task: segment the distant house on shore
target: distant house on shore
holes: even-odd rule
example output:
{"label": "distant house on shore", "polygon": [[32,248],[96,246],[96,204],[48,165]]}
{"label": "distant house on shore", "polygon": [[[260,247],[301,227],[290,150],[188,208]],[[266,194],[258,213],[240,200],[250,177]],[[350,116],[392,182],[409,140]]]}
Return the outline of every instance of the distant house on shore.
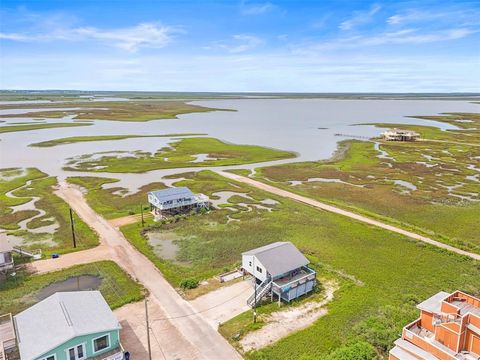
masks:
{"label": "distant house on shore", "polygon": [[415,141],[419,138],[420,134],[410,130],[405,130],[393,128],[382,133],[382,136],[384,140],[389,141]]}
{"label": "distant house on shore", "polygon": [[195,209],[208,208],[209,206],[209,197],[203,194],[194,194],[186,187],[179,187],[177,188],[171,188],[149,192],[148,195],[148,201],[150,205],[152,213],[153,213],[156,221],[164,217],[188,212]]}
{"label": "distant house on shore", "polygon": [[242,253],[242,265],[243,271],[252,275],[254,279],[254,292],[251,297],[247,300],[248,305],[252,306],[257,303],[265,296],[270,295],[272,302],[274,297],[278,298],[279,305],[281,300],[288,302],[312,291],[316,283],[316,272],[308,267],[309,262],[301,252],[290,242],[276,242],[271,244]]}
{"label": "distant house on shore", "polygon": [[395,345],[389,354],[389,360],[422,359],[444,359],[473,360],[480,359],[480,299],[459,291],[453,293],[439,292],[416,306],[420,311],[420,317],[403,328],[402,337],[395,341]]}
{"label": "distant house on shore", "polygon": [[[9,314],[0,317],[0,335],[0,356],[3,355],[3,359],[40,360],[124,360],[124,352],[121,344],[119,331],[121,327],[115,316],[99,291],[78,291],[76,292],[59,292],[45,299],[13,317]],[[4,349],[6,343],[9,349]],[[16,351],[12,346],[16,344]],[[1,337],[5,334],[5,339]]]}

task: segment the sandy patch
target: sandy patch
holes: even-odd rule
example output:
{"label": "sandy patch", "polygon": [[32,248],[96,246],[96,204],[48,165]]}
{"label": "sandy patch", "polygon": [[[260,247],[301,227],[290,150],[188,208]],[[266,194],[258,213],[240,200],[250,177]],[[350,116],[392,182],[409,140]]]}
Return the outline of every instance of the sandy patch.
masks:
{"label": "sandy patch", "polygon": [[290,308],[286,310],[271,313],[265,320],[268,324],[264,325],[261,329],[249,333],[239,341],[244,352],[260,349],[267,346],[296,331],[306,328],[322,316],[326,315],[328,311],[324,306],[334,299],[334,293],[338,288],[338,284],[333,281],[328,281],[323,284],[325,288],[325,296],[323,300],[319,302],[309,302],[300,306]]}

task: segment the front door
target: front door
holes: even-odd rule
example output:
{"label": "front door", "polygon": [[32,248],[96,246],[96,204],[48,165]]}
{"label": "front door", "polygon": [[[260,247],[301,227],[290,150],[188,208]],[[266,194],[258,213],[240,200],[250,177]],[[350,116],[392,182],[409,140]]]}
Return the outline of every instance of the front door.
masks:
{"label": "front door", "polygon": [[67,350],[67,359],[70,360],[82,360],[86,359],[85,345],[84,344],[80,344]]}

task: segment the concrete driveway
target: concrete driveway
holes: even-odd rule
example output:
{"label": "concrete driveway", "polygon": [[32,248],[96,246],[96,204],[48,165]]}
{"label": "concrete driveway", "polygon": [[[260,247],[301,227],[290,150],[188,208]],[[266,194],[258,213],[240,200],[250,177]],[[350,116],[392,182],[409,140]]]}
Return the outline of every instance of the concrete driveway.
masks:
{"label": "concrete driveway", "polygon": [[247,300],[254,290],[250,280],[244,280],[228,286],[224,286],[214,291],[210,292],[191,301],[190,302],[194,309],[202,314],[203,318],[216,330],[218,329],[218,325],[250,309],[250,308],[247,304]]}

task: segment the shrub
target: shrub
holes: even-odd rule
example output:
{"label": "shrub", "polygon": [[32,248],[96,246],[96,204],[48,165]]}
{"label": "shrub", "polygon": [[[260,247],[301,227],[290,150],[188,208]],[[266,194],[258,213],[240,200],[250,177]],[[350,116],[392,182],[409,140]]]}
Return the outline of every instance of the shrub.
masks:
{"label": "shrub", "polygon": [[199,283],[199,281],[193,278],[189,278],[181,280],[180,285],[181,288],[184,289],[192,289],[198,287]]}

